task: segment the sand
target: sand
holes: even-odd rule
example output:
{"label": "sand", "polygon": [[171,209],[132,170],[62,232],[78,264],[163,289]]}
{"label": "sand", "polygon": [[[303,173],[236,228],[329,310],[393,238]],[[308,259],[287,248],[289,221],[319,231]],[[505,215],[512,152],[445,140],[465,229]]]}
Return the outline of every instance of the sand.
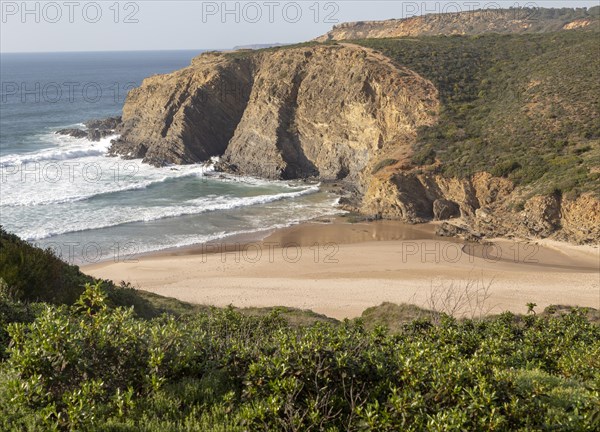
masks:
{"label": "sand", "polygon": [[[492,245],[473,245],[434,236],[434,224],[411,226],[397,222],[385,221],[351,224],[336,218],[332,223],[312,222],[268,233],[263,240],[230,239],[225,243],[216,243],[140,257],[132,262],[108,262],[81,267],[88,274],[117,282],[126,281],[141,289],[193,303],[219,306],[254,307],[285,306],[312,310],[338,319],[358,317],[366,308],[386,302],[415,304],[430,308],[435,300],[437,309],[445,308],[460,316],[468,316],[506,311],[525,313],[529,302],[535,302],[539,311],[551,304],[580,306],[600,308],[600,251],[597,246],[574,246],[552,241],[530,242],[497,239]],[[470,303],[466,301],[465,291],[469,293]],[[446,306],[440,305],[446,298]]]}

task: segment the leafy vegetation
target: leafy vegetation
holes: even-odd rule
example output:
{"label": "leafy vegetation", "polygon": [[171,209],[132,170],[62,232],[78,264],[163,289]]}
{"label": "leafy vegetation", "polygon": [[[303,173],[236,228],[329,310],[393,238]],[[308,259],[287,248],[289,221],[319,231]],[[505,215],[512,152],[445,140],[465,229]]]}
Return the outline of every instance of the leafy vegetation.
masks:
{"label": "leafy vegetation", "polygon": [[516,317],[507,313],[491,320],[459,322],[445,315],[438,326],[423,318],[401,326],[394,334],[380,326],[368,331],[361,322],[323,323],[293,327],[275,312],[260,317],[244,315],[231,309],[186,315],[178,318],[168,315],[147,320],[136,317],[132,309],[110,307],[101,287],[88,285],[80,299],[71,306],[44,305],[33,321],[7,324],[12,341],[8,358],[0,367],[0,430],[101,430],[105,431],[254,430],[375,430],[388,431],[457,430],[596,430],[600,425],[600,327],[589,322],[579,310],[563,315]]}
{"label": "leafy vegetation", "polygon": [[600,106],[597,96],[600,92],[600,82],[597,78],[600,62],[598,51],[600,32],[591,30],[578,30],[547,34],[454,36],[362,40],[357,43],[380,51],[402,65],[409,67],[433,82],[439,90],[442,106],[438,124],[420,131],[413,159],[416,165],[431,164],[436,158],[442,162],[441,170],[448,175],[464,176],[483,170],[507,177],[519,184],[528,185],[542,193],[555,190],[600,191],[600,175],[597,170],[600,153]]}
{"label": "leafy vegetation", "polygon": [[0,227],[0,273],[7,287],[10,287],[15,298],[30,301],[46,301],[52,303],[72,303],[82,294],[82,285],[93,280],[80,273],[77,267],[67,265],[62,261],[50,250],[44,250],[33,246],[23,241],[16,236],[8,233]]}
{"label": "leafy vegetation", "polygon": [[418,321],[422,321],[426,322],[438,320],[441,314],[433,311],[427,310],[411,304],[402,304],[398,305],[393,303],[385,302],[378,306],[365,309],[360,317],[366,329],[373,330],[378,327],[384,327],[393,332],[398,332],[402,330],[406,324],[412,323]]}
{"label": "leafy vegetation", "polygon": [[[150,315],[139,314],[129,286],[115,287],[104,281],[85,282],[77,300],[61,303],[57,299],[71,299],[61,292],[61,280],[70,294],[75,288],[74,282],[86,277],[54,256],[4,233],[2,251],[18,255],[1,258],[0,276],[0,430],[13,431],[250,431],[269,430],[382,431],[465,430],[524,431],[539,430],[594,431],[600,427],[600,328],[597,313],[556,306],[536,315],[534,303],[524,318],[507,313],[484,320],[457,320],[439,312],[425,311],[414,306],[385,304],[366,310],[361,319],[341,323],[313,313],[286,308],[237,310],[196,307],[177,301],[135,292],[152,307]],[[73,279],[48,279],[48,286],[59,291],[50,293],[33,284],[55,274],[43,272],[45,259],[48,265],[63,266]],[[30,302],[30,293],[44,293],[48,301]],[[42,262],[29,276],[25,266],[32,262]],[[16,290],[4,281],[4,276],[22,289]],[[25,274],[27,283],[22,281],[13,274]]]}
{"label": "leafy vegetation", "polygon": [[118,288],[110,281],[99,281],[82,273],[77,266],[67,264],[50,249],[45,250],[34,246],[7,232],[0,225],[0,275],[4,289],[12,298],[25,302],[44,302],[54,304],[72,304],[81,296],[85,284],[94,284],[101,282],[107,294],[109,303],[114,306],[132,306],[138,316],[148,318],[160,315],[167,311],[181,313],[197,308],[174,299],[167,299],[153,294],[135,290],[129,284],[123,284]]}

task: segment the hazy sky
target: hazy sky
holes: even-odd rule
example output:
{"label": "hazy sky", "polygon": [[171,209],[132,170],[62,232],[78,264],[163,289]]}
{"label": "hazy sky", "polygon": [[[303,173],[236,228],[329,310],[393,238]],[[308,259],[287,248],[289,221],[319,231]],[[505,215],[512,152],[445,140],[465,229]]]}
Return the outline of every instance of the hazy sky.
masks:
{"label": "hazy sky", "polygon": [[284,0],[232,1],[172,1],[158,0],[114,1],[84,1],[78,0],[34,1],[29,2],[0,0],[2,14],[0,24],[0,52],[90,51],[109,50],[225,49],[240,45],[278,42],[285,43],[305,41],[327,32],[334,24],[349,21],[401,18],[425,13],[515,6],[564,7],[591,7],[599,4],[600,0],[586,1],[547,0],[543,1],[383,1],[288,1]]}

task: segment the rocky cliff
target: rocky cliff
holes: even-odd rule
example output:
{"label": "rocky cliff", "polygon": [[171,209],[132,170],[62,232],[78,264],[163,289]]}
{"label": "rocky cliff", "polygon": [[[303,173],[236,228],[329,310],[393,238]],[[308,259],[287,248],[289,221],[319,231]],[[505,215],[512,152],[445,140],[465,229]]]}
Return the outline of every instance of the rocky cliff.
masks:
{"label": "rocky cliff", "polygon": [[516,34],[521,33],[540,33],[596,26],[600,24],[594,14],[584,10],[531,8],[531,9],[515,8],[517,9],[498,9],[480,10],[450,13],[431,14],[402,19],[394,19],[383,21],[366,21],[345,23],[334,26],[330,32],[316,39],[319,42],[359,39],[447,35],[477,35],[487,33]]}
{"label": "rocky cliff", "polygon": [[254,61],[240,59],[231,59],[219,54],[208,53],[196,58],[189,67],[167,75],[154,76],[144,80],[142,86],[130,91],[123,109],[122,122],[119,131],[122,137],[111,146],[110,152],[128,158],[143,158],[144,162],[158,166],[172,163],[181,164],[205,161],[214,156],[223,154],[243,114],[253,79]]}
{"label": "rocky cliff", "polygon": [[429,82],[410,70],[394,64],[371,50],[349,45],[333,47],[322,46],[306,49],[281,50],[261,56],[254,78],[254,84],[247,107],[222,160],[238,173],[277,178],[318,177],[324,179],[347,179],[362,188],[366,180],[363,176],[382,155],[397,153],[410,147],[418,127],[433,124],[439,105],[436,88]]}
{"label": "rocky cliff", "polygon": [[344,179],[354,182],[362,189],[368,169],[384,155],[399,157],[410,150],[418,127],[434,124],[439,106],[437,91],[431,83],[413,72],[366,48],[349,45],[306,47],[230,55],[213,53],[201,55],[187,68],[169,75],[147,78],[141,87],[130,92],[123,113],[120,139],[113,144],[110,152],[132,158],[144,158],[145,162],[160,166],[169,163],[188,163],[204,161],[213,156],[223,156],[221,168],[244,174],[283,179],[314,177],[325,179]]}

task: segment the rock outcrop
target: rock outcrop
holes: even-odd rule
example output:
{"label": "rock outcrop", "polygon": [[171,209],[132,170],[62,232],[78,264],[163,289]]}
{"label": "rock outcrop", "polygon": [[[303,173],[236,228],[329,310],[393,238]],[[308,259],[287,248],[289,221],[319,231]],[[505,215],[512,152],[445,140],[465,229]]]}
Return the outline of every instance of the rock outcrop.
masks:
{"label": "rock outcrop", "polygon": [[569,241],[575,241],[581,243],[594,243],[598,244],[600,240],[600,201],[597,195],[590,193],[578,197],[575,199],[562,199],[560,210],[560,218],[561,230],[553,234],[559,239]]}
{"label": "rock outcrop", "polygon": [[111,118],[96,120],[92,120],[84,123],[87,129],[72,128],[62,129],[55,132],[57,134],[71,136],[77,138],[85,138],[91,141],[97,142],[99,140],[108,136],[114,135],[121,122],[121,117],[109,117]]}
{"label": "rock outcrop", "polygon": [[103,131],[107,130],[112,131],[118,128],[122,121],[121,117],[111,117],[103,119],[98,119],[90,120],[83,123],[89,129],[97,129]]}
{"label": "rock outcrop", "polygon": [[591,192],[575,198],[566,198],[555,194],[529,196],[528,188],[516,187],[507,179],[495,177],[483,172],[464,179],[447,178],[433,173],[420,173],[417,169],[398,173],[391,173],[374,176],[358,210],[364,213],[387,218],[400,219],[412,224],[432,220],[448,220],[460,216],[456,226],[445,223],[440,229],[440,235],[456,235],[469,239],[479,238],[483,235],[488,237],[517,236],[528,238],[555,238],[581,244],[598,242],[600,238],[600,200]]}
{"label": "rock outcrop", "polygon": [[223,162],[240,173],[275,178],[318,177],[322,179],[345,179],[361,186],[366,182],[364,174],[380,156],[411,145],[418,127],[433,124],[439,105],[436,89],[431,83],[411,71],[387,61],[382,61],[377,53],[354,46],[322,47],[308,49],[281,50],[263,57],[255,77],[255,82],[250,99],[240,123],[223,157]]}
{"label": "rock outcrop", "polygon": [[67,128],[65,129],[61,129],[56,131],[55,133],[59,135],[65,135],[70,136],[76,138],[87,138],[89,133],[85,130],[77,128]]}
{"label": "rock outcrop", "polygon": [[[564,25],[562,30],[572,30],[576,29],[587,28],[593,25],[595,21],[593,19],[589,18],[580,18],[582,19],[577,19]],[[597,20],[596,23],[597,25]]]}
{"label": "rock outcrop", "polygon": [[154,76],[144,80],[142,86],[129,92],[123,111],[119,139],[113,143],[110,153],[128,158],[143,158],[144,162],[157,166],[169,164],[183,164],[205,161],[214,156],[222,155],[234,133],[245,109],[253,79],[255,64],[252,58],[233,58],[217,53],[208,53],[195,58],[189,67],[167,75]]}
{"label": "rock outcrop", "polygon": [[[315,39],[319,42],[375,38],[409,37],[447,35],[476,35],[488,33],[512,34],[519,33],[539,33],[578,29],[598,25],[598,20],[594,17],[585,17],[573,19],[570,14],[561,15],[556,13],[545,14],[546,9],[540,8],[517,8],[513,9],[495,9],[421,15],[403,19],[393,19],[382,21],[370,21],[350,22],[337,25],[328,33]],[[582,15],[588,15],[582,11]]]}

